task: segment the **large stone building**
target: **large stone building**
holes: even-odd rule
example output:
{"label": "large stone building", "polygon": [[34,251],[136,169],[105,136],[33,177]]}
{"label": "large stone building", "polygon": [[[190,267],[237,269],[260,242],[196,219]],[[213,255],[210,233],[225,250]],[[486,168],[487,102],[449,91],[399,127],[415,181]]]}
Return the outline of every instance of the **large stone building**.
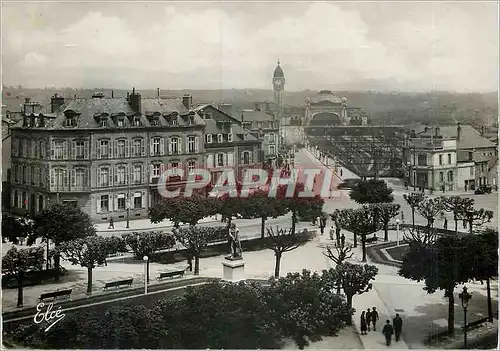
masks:
{"label": "large stone building", "polygon": [[[211,119],[205,120],[192,106],[192,96],[166,98],[158,96],[154,98],[143,98],[135,90],[125,98],[107,97],[98,92],[90,99],[73,98],[69,101],[56,95],[51,99],[50,109],[45,109],[38,103],[28,102],[24,105],[23,118],[12,130],[12,173],[11,206],[18,214],[35,213],[44,208],[48,203],[65,202],[81,207],[95,222],[124,219],[129,208],[130,218],[146,217],[150,206],[161,200],[156,184],[165,168],[181,168],[185,170],[185,178],[173,177],[168,179],[169,185],[181,187],[185,185],[188,172],[196,167],[205,167],[205,146],[209,140],[205,132],[207,127],[213,143],[229,145],[243,132],[235,126],[234,140],[229,134],[213,128]],[[224,153],[223,158],[228,165],[230,157]],[[221,133],[224,139],[219,143]]]}
{"label": "large stone building", "polygon": [[322,90],[318,95],[312,98],[307,98],[305,102],[306,106],[304,119],[306,124],[315,125],[366,125],[368,122],[368,117],[365,111],[360,108],[349,106],[345,97],[341,98],[335,95],[329,90]]}

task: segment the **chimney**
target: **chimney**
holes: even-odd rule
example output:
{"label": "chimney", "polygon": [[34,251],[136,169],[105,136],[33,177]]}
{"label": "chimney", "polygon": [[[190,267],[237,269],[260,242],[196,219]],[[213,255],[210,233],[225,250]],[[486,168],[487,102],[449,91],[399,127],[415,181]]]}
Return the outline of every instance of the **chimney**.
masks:
{"label": "chimney", "polygon": [[461,135],[461,125],[460,121],[457,125],[457,141],[460,141]]}
{"label": "chimney", "polygon": [[141,95],[135,93],[135,88],[134,86],[132,93],[129,97],[129,105],[135,113],[141,113]]}
{"label": "chimney", "polygon": [[182,98],[182,102],[184,106],[188,109],[191,109],[192,105],[192,96],[189,94],[184,94],[184,96]]}
{"label": "chimney", "polygon": [[160,95],[160,88],[157,88],[157,96],[159,99]]}
{"label": "chimney", "polygon": [[111,98],[114,98],[114,92],[112,89],[111,94]]}
{"label": "chimney", "polygon": [[438,124],[435,128],[435,137],[440,137],[440,128]]}
{"label": "chimney", "polygon": [[56,92],[53,97],[51,99],[51,113],[57,113],[61,110],[60,109],[64,104],[64,98],[62,97],[58,97]]}

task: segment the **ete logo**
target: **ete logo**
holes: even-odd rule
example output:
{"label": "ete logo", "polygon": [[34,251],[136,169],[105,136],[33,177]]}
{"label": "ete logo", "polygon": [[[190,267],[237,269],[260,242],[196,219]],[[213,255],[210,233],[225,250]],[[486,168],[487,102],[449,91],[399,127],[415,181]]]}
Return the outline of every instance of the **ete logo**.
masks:
{"label": "ete logo", "polygon": [[45,304],[41,303],[36,306],[37,312],[34,317],[34,321],[37,325],[45,321],[49,323],[53,321],[45,330],[46,333],[49,330],[58,322],[62,320],[66,316],[63,314],[60,305],[56,311],[52,311],[54,304],[50,303],[47,307],[45,312],[44,310]]}

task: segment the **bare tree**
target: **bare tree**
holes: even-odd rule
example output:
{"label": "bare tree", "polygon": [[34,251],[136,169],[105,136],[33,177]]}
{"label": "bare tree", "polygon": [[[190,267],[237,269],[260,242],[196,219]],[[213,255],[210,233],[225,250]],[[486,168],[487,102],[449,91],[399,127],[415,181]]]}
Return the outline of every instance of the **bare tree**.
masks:
{"label": "bare tree", "polygon": [[410,207],[412,211],[412,224],[414,228],[415,226],[415,213],[416,209],[421,202],[425,199],[425,196],[421,193],[413,193],[409,194],[404,194],[403,197]]}
{"label": "bare tree", "polygon": [[[326,246],[326,252],[322,253],[331,260],[338,266],[348,259],[352,258],[353,254],[351,245],[343,241],[339,244],[329,245]],[[337,284],[337,294],[340,295],[341,285],[341,279],[339,276],[339,280]],[[335,248],[336,253],[333,252],[332,248]]]}
{"label": "bare tree", "polygon": [[452,196],[448,197],[442,196],[441,199],[444,210],[453,214],[453,218],[455,223],[455,233],[458,234],[458,222],[460,218],[464,218],[467,214],[467,212],[473,209],[474,200],[469,198],[457,196]]}

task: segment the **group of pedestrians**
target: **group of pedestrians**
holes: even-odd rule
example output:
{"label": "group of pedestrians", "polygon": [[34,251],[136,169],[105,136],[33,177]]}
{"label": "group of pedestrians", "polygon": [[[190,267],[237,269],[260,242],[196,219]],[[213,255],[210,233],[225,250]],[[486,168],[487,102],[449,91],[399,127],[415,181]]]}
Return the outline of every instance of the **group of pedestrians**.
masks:
{"label": "group of pedestrians", "polygon": [[[394,333],[396,342],[400,340],[402,329],[402,319],[399,314],[396,314],[392,324],[391,324],[390,320],[386,320],[386,323],[381,331],[384,336],[386,341],[386,346],[391,346],[392,336]],[[373,307],[372,310],[368,309],[362,312],[361,317],[361,323],[360,327],[361,331],[361,335],[367,335],[367,331],[371,331],[371,327],[373,327],[373,331],[376,331],[376,324],[379,319],[379,314],[375,307]]]}

